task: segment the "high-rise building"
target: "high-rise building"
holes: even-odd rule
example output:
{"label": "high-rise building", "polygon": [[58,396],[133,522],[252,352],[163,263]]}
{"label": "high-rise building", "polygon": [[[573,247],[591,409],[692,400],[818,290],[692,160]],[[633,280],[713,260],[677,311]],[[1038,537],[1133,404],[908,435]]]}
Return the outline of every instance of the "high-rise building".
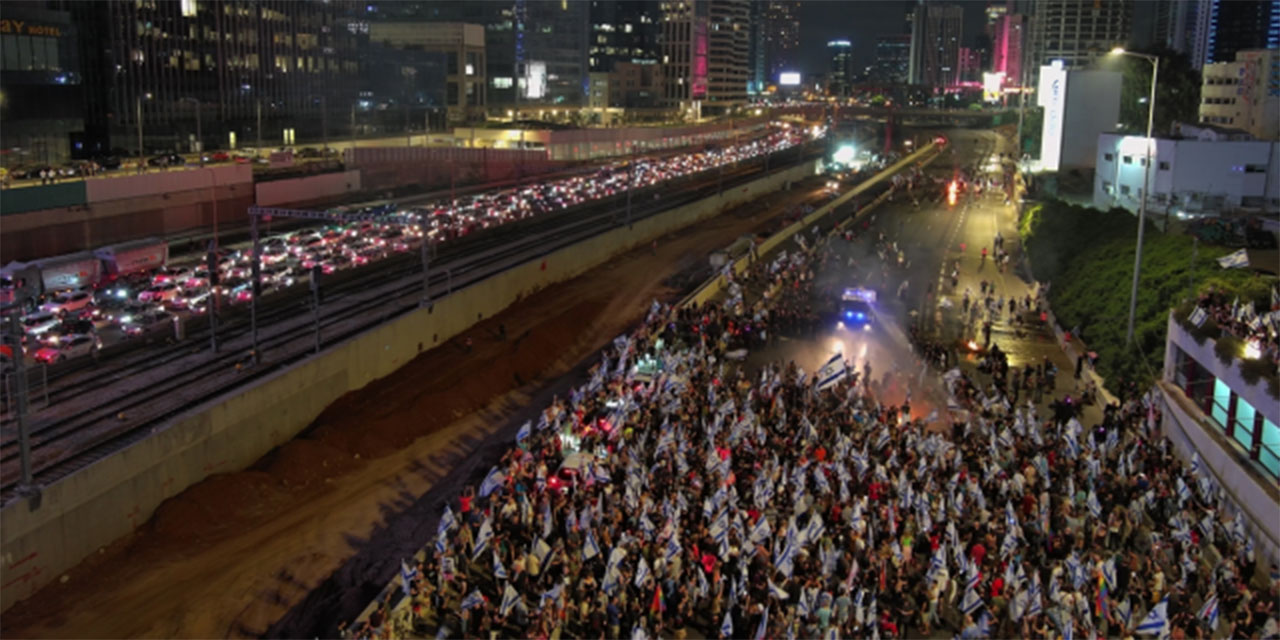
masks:
{"label": "high-rise building", "polygon": [[658,0],[592,0],[590,8],[591,33],[588,52],[590,69],[594,72],[612,72],[615,63],[656,64],[660,59],[659,43],[660,21],[660,6]]}
{"label": "high-rise building", "polygon": [[797,71],[797,57],[800,40],[799,0],[764,0],[763,5],[763,36],[765,44],[765,62],[769,83],[778,83],[778,74],[783,71]]}
{"label": "high-rise building", "polygon": [[1220,62],[1204,65],[1199,114],[1201,122],[1244,130],[1261,140],[1276,140],[1280,131],[1280,51],[1273,49],[1237,50],[1235,62]]}
{"label": "high-rise building", "polygon": [[1041,0],[1032,4],[1032,53],[1028,62],[1034,68],[1049,64],[1054,60],[1062,60],[1066,68],[1085,69],[1117,46],[1125,46],[1131,37],[1133,0]]}
{"label": "high-rise building", "polygon": [[992,38],[991,72],[1005,74],[1006,84],[1020,86],[1023,81],[1022,77],[1024,46],[1026,31],[1026,18],[1022,14],[1008,13],[1000,16],[991,28]]}
{"label": "high-rise building", "polygon": [[187,150],[261,145],[274,147],[297,138],[319,139],[328,114],[346,114],[356,96],[361,76],[355,35],[341,27],[340,19],[353,5],[343,0],[326,3],[279,0],[248,0],[241,2],[182,0],[140,0],[133,2],[66,2],[79,36],[85,95],[86,152],[103,152],[114,146],[135,151],[139,129],[147,150]]}
{"label": "high-rise building", "polygon": [[766,37],[765,10],[768,4],[761,2],[752,2],[750,6],[749,27],[748,76],[748,84],[747,91],[749,95],[756,95],[764,92],[771,80],[768,75],[768,69],[766,61],[767,46]]}
{"label": "high-rise building", "polygon": [[1254,49],[1280,49],[1280,0],[1207,0],[1209,4],[1204,64],[1235,61],[1236,51]]}
{"label": "high-rise building", "polygon": [[522,105],[549,105],[580,106],[586,103],[589,79],[589,3],[563,0],[498,0],[478,2],[466,0],[403,1],[399,0],[365,0],[362,20],[415,20],[480,24],[485,26],[487,101],[490,107],[503,110]]}
{"label": "high-rise building", "polygon": [[458,23],[409,21],[379,21],[369,23],[369,45],[362,56],[364,67],[364,89],[371,104],[375,99],[383,109],[396,104],[405,105],[423,102],[446,109],[446,122],[484,120],[486,113],[486,88],[485,31],[483,25]]}
{"label": "high-rise building", "polygon": [[751,0],[708,0],[708,53],[707,98],[703,108],[719,114],[746,104],[747,95],[750,4]]}
{"label": "high-rise building", "polygon": [[1154,18],[1152,28],[1152,43],[1187,55],[1193,67],[1199,69],[1204,65],[1211,5],[1210,0],[1154,0]]}
{"label": "high-rise building", "polygon": [[982,55],[982,51],[968,47],[960,47],[957,59],[957,66],[956,81],[965,83],[976,82],[981,79],[982,67],[981,63]]}
{"label": "high-rise building", "polygon": [[77,30],[69,13],[15,3],[4,7],[5,28],[0,33],[0,96],[0,120],[0,146],[4,150],[3,161],[6,166],[37,163],[58,164],[75,155],[87,155],[84,138],[84,93],[78,48]]}
{"label": "high-rise building", "polygon": [[958,82],[960,45],[963,31],[963,8],[958,5],[925,3],[921,1],[914,9],[909,72],[909,82],[937,87],[948,86]]}
{"label": "high-rise building", "polygon": [[707,95],[708,69],[708,4],[706,0],[663,0],[661,4],[662,18],[661,30],[662,36],[661,42],[664,90],[663,103],[669,108],[677,108],[687,114],[696,112]]}
{"label": "high-rise building", "polygon": [[828,94],[837,97],[848,97],[851,93],[855,73],[851,42],[846,39],[828,41],[827,52],[830,58],[830,62],[828,86]]}
{"label": "high-rise building", "polygon": [[890,84],[905,84],[908,80],[912,36],[908,34],[877,37],[875,43],[875,63],[871,74],[873,81]]}

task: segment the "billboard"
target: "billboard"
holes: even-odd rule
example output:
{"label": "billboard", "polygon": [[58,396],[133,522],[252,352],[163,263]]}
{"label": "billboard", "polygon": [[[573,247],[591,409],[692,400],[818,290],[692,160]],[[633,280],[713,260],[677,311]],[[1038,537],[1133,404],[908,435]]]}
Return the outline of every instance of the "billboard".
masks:
{"label": "billboard", "polygon": [[1060,61],[1056,61],[1051,65],[1041,66],[1040,71],[1038,93],[1038,106],[1044,107],[1040,161],[1043,169],[1049,171],[1057,171],[1060,165],[1064,124],[1064,115],[1067,87],[1067,72]]}
{"label": "billboard", "polygon": [[983,72],[983,99],[987,102],[996,102],[1000,101],[1005,77],[1005,72],[999,72],[995,73],[989,72]]}
{"label": "billboard", "polygon": [[780,72],[778,83],[781,86],[797,86],[801,84],[801,75],[799,72],[789,71]]}
{"label": "billboard", "polygon": [[547,74],[546,63],[542,61],[529,61],[525,67],[524,98],[535,100],[543,98],[547,92]]}

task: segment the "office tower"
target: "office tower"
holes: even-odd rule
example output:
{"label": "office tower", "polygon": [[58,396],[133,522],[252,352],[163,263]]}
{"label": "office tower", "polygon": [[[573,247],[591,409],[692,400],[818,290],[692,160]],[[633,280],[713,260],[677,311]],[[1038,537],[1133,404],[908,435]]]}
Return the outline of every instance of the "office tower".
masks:
{"label": "office tower", "polygon": [[953,85],[958,81],[960,44],[963,30],[963,8],[957,5],[926,3],[922,2],[915,8],[912,30],[909,83],[939,87]]}
{"label": "office tower", "polygon": [[780,71],[797,71],[797,55],[800,39],[799,9],[801,4],[796,0],[763,0],[764,19],[763,34],[765,45],[765,61],[769,83],[777,83]]}
{"label": "office tower", "polygon": [[908,82],[911,45],[911,34],[878,36],[875,42],[875,63],[872,73],[872,78],[877,82],[893,84],[902,84]]}
{"label": "office tower", "polygon": [[1204,64],[1235,61],[1236,51],[1255,49],[1280,49],[1280,0],[1207,0],[1209,4]]}
{"label": "office tower", "polygon": [[848,97],[851,93],[855,73],[853,61],[851,41],[845,39],[828,41],[827,52],[830,59],[828,86],[828,94],[837,97]]}
{"label": "office tower", "polygon": [[1062,59],[1065,68],[1085,69],[1118,46],[1126,46],[1132,35],[1133,0],[1041,0],[1031,4],[1032,52],[1028,63],[1034,68]]}
{"label": "office tower", "polygon": [[591,72],[612,72],[616,62],[643,64],[657,64],[661,55],[659,49],[660,21],[660,3],[656,0],[591,0],[590,12],[589,65]]}
{"label": "office tower", "polygon": [[707,99],[704,109],[710,109],[717,114],[745,105],[748,75],[748,67],[750,0],[708,0],[708,54]]}

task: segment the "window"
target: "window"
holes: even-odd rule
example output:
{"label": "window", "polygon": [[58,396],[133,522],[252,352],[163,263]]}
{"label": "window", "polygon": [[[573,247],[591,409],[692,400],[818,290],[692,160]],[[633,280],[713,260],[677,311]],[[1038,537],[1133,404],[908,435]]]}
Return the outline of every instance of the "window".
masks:
{"label": "window", "polygon": [[1225,429],[1230,424],[1228,420],[1231,396],[1231,390],[1222,380],[1216,379],[1215,381],[1210,415],[1219,425]]}
{"label": "window", "polygon": [[1131,165],[1133,161],[1133,160],[1132,156],[1126,155],[1127,156],[1123,156],[1122,160],[1124,164]]}
{"label": "window", "polygon": [[1261,426],[1261,445],[1258,460],[1273,476],[1280,477],[1280,428],[1268,419],[1263,418]]}
{"label": "window", "polygon": [[1108,194],[1112,194],[1114,190],[1114,184],[1108,181],[1103,181],[1103,188],[1104,192]]}
{"label": "window", "polygon": [[1104,156],[1105,161],[1114,161],[1114,154],[1112,153],[1105,153]]}
{"label": "window", "polygon": [[1168,161],[1160,161],[1158,165],[1158,169],[1162,171],[1166,171],[1170,170],[1170,165]]}
{"label": "window", "polygon": [[1241,397],[1237,397],[1234,418],[1234,424],[1233,437],[1248,451],[1252,450],[1255,417],[1257,412],[1250,404]]}
{"label": "window", "polygon": [[1120,191],[1122,195],[1129,195],[1130,193],[1130,187],[1127,185],[1121,185],[1120,187]]}
{"label": "window", "polygon": [[494,77],[491,81],[492,86],[497,89],[510,89],[513,85],[513,79],[509,77]]}
{"label": "window", "polygon": [[1258,164],[1250,164],[1244,166],[1244,173],[1266,173],[1266,165]]}

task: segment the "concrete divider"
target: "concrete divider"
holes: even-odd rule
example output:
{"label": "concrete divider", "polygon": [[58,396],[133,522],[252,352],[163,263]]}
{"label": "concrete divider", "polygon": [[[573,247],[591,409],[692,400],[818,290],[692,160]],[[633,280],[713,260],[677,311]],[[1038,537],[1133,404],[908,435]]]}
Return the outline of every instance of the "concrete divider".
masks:
{"label": "concrete divider", "polygon": [[270,206],[287,203],[297,206],[341,197],[361,191],[361,173],[355,169],[342,172],[257,183],[255,187],[256,197],[255,203],[260,206]]}
{"label": "concrete divider", "polygon": [[5,609],[63,575],[84,558],[142,524],[162,502],[212,474],[243,469],[308,426],[323,409],[340,396],[390,374],[423,351],[442,344],[481,319],[491,317],[518,300],[548,286],[575,277],[624,252],[814,174],[815,163],[804,163],[699,201],[636,222],[629,228],[618,228],[551,253],[540,255],[437,300],[433,308],[411,312],[242,389],[197,406],[154,430],[150,436],[44,488],[39,500],[16,500],[0,510],[0,553],[6,578],[0,590],[0,609]]}

